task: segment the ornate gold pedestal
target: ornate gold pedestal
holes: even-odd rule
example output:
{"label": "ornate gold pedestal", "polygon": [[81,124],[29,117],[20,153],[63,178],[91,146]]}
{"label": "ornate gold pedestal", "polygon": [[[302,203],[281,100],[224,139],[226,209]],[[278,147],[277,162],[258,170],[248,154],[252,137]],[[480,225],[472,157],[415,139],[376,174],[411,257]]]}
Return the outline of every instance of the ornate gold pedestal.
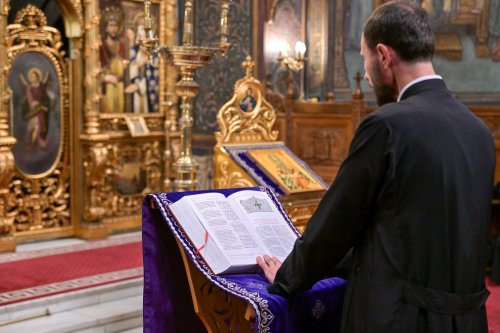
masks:
{"label": "ornate gold pedestal", "polygon": [[[260,81],[254,78],[252,73],[254,65],[249,56],[243,64],[246,72],[245,77],[236,83],[233,97],[221,108],[217,116],[220,132],[215,133],[217,143],[214,149],[214,187],[219,188],[226,188],[252,186],[259,185],[249,173],[236,163],[226,149],[248,146],[256,147],[277,143],[278,132],[273,130],[276,114],[273,108],[264,98]],[[317,206],[325,191],[308,193],[297,193],[279,196],[279,199],[295,226],[302,232]],[[240,108],[248,95],[254,99],[251,110]]]}
{"label": "ornate gold pedestal", "polygon": [[[16,246],[16,242],[13,234],[14,230],[14,216],[8,216],[8,210],[10,194],[8,189],[10,185],[10,182],[14,174],[14,158],[11,150],[16,141],[13,137],[9,137],[6,133],[7,132],[0,129],[0,252],[14,251]],[[2,126],[2,122],[6,120],[6,114],[2,111],[7,108],[3,102],[3,108],[0,104],[0,126]],[[3,101],[8,101],[8,93],[5,93]],[[0,96],[1,94],[1,86],[0,88]]]}
{"label": "ornate gold pedestal", "polygon": [[[180,133],[181,149],[179,158],[171,165],[175,174],[173,182],[173,189],[167,188],[163,190],[188,191],[195,190],[197,185],[196,175],[198,166],[192,154],[193,99],[199,91],[199,86],[194,80],[194,76],[197,69],[208,65],[217,54],[225,54],[231,46],[227,41],[227,24],[229,8],[229,0],[223,0],[221,6],[221,35],[218,47],[206,47],[194,45],[194,37],[193,4],[191,0],[185,1],[184,23],[182,45],[176,46],[159,45],[152,31],[151,7],[151,0],[146,0],[144,4],[145,12],[145,29],[147,38],[141,41],[141,47],[147,49],[149,53],[159,53],[170,64],[176,67],[180,73],[182,79],[176,83],[175,90],[181,100]],[[170,185],[170,181],[166,181],[166,185]]]}
{"label": "ornate gold pedestal", "polygon": [[193,98],[198,94],[199,86],[194,80],[196,70],[209,64],[213,58],[220,50],[215,48],[188,46],[171,47],[165,57],[170,58],[170,62],[179,69],[181,76],[181,80],[177,82],[175,90],[181,99],[181,114],[179,123],[181,132],[181,152],[179,158],[174,162],[173,167],[175,173],[174,188],[177,191],[188,191],[195,190],[197,185],[196,176],[198,165],[193,156],[192,151],[192,134],[193,118],[192,114],[193,106]]}

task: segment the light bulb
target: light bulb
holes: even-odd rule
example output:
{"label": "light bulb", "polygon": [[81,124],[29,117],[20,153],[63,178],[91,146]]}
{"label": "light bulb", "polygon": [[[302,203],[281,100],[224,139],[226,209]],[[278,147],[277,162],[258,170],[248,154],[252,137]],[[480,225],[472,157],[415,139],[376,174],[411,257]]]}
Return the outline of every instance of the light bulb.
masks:
{"label": "light bulb", "polygon": [[301,56],[305,54],[306,50],[306,45],[301,41],[297,41],[295,45],[295,51],[297,55]]}

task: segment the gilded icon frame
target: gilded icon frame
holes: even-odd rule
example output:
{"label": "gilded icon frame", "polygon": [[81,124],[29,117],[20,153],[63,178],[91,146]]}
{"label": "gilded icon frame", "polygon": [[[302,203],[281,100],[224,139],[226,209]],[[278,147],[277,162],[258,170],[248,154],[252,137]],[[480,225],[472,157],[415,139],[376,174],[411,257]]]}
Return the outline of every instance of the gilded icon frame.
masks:
{"label": "gilded icon frame", "polygon": [[71,139],[70,128],[72,121],[70,110],[72,103],[70,88],[71,77],[62,47],[61,33],[56,29],[47,25],[47,19],[43,11],[32,5],[27,5],[16,13],[14,22],[5,27],[5,68],[7,69],[4,77],[10,92],[9,110],[7,120],[9,132],[15,141],[12,151],[15,164],[13,178],[7,186],[11,197],[5,210],[13,222],[13,231],[21,237],[35,237],[32,235],[51,234],[65,235],[74,232],[70,214],[71,172]]}
{"label": "gilded icon frame", "polygon": [[150,132],[148,127],[143,116],[126,116],[125,119],[128,128],[132,137],[145,136],[149,135]]}
{"label": "gilded icon frame", "polygon": [[[63,88],[62,83],[63,78],[62,69],[52,53],[43,48],[36,48],[32,49],[26,49],[21,52],[13,54],[9,76],[9,85],[12,92],[12,106],[9,124],[13,135],[17,142],[13,149],[17,170],[23,175],[30,178],[41,178],[53,172],[61,157],[63,134],[62,130],[66,119],[63,108],[64,99],[61,93]],[[32,87],[30,81],[32,75],[39,77],[40,82],[38,88]],[[39,102],[31,95],[35,93],[42,95]],[[29,107],[29,103],[34,104],[40,103],[38,107]]]}

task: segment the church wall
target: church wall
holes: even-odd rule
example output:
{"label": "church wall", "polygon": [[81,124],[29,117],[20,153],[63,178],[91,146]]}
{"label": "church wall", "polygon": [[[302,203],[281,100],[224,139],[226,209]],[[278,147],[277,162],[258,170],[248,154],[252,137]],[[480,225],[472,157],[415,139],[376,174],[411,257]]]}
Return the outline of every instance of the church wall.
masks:
{"label": "church wall", "polygon": [[[219,59],[212,65],[201,70],[198,77],[201,84],[200,96],[196,99],[195,124],[195,152],[201,156],[209,153],[213,142],[212,133],[216,129],[215,116],[218,110],[230,96],[231,84],[243,74],[239,67],[245,51],[251,51],[252,39],[260,39],[260,47],[253,52],[259,68],[257,72],[259,80],[268,79],[272,83],[273,89],[283,95],[287,93],[289,71],[280,67],[276,57],[280,47],[285,42],[290,46],[290,55],[294,55],[293,46],[297,40],[305,41],[307,48],[305,69],[294,75],[294,96],[308,98],[316,97],[324,101],[328,93],[334,92],[337,99],[349,99],[354,88],[356,73],[364,74],[363,63],[359,53],[359,44],[364,23],[374,8],[386,0],[363,1],[359,0],[317,0],[313,6],[305,0],[265,0],[256,5],[250,1],[233,2],[230,21],[231,41],[236,44],[237,57],[230,53],[231,60]],[[494,55],[495,47],[500,45],[495,24],[500,19],[493,16],[498,1],[480,2],[469,0],[451,0],[446,8],[433,5],[430,1],[422,2],[431,15],[437,41],[434,62],[435,68],[458,98],[471,105],[490,105],[493,109],[500,104],[500,76],[496,69],[500,65]],[[216,35],[214,22],[210,23],[210,8],[215,6],[212,0],[198,4],[197,11],[203,14],[197,15],[199,29],[198,40],[207,42]],[[361,88],[365,93],[365,100],[369,106],[374,106],[374,97],[366,81],[362,79]],[[258,14],[257,27],[252,27],[251,15]]]}

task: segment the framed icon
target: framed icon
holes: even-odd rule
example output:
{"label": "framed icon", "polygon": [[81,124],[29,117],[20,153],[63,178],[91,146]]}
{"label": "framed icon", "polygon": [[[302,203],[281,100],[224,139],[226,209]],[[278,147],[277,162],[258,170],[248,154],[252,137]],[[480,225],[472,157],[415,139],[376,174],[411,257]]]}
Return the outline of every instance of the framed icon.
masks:
{"label": "framed icon", "polygon": [[149,134],[149,129],[146,123],[144,118],[141,116],[132,116],[130,117],[125,117],[126,122],[129,130],[132,137],[145,136]]}

